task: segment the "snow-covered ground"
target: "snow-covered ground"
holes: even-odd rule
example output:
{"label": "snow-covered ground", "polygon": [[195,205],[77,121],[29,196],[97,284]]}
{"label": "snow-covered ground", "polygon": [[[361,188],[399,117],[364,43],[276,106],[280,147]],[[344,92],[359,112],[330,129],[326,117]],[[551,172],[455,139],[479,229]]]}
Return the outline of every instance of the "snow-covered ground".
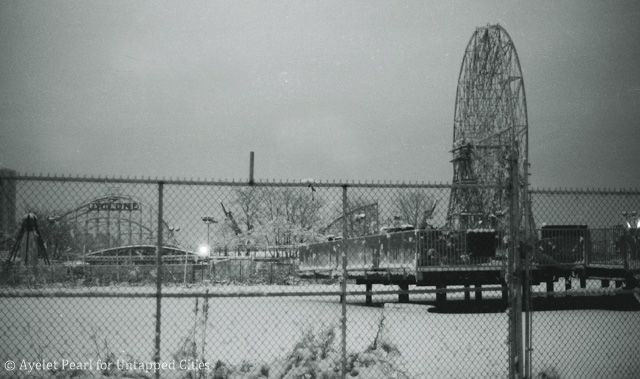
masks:
{"label": "snow-covered ground", "polygon": [[[0,298],[0,361],[60,361],[64,359],[82,362],[106,358],[111,353],[117,358],[151,361],[153,356],[156,304],[154,298],[128,298],[76,297],[70,298]],[[384,339],[396,346],[401,355],[394,360],[400,369],[415,378],[438,378],[507,377],[508,323],[507,313],[430,313],[431,304],[396,304],[397,295],[374,296],[374,302],[390,301],[382,306],[363,306],[363,296],[347,298],[347,347],[350,352],[362,352],[375,340],[380,324]],[[198,357],[204,351],[205,361],[238,365],[244,362],[269,363],[288,355],[306,332],[336,327],[336,346],[339,350],[341,309],[338,296],[308,297],[222,297],[208,299],[207,321],[203,324],[203,301],[200,297],[196,314],[196,298],[165,298],[162,302],[161,361],[173,361],[185,338],[192,337],[197,344]],[[604,310],[537,311],[533,316],[533,344],[534,372],[551,366],[564,378],[630,378],[640,371],[640,312]],[[230,294],[256,292],[338,291],[337,285],[302,285],[275,287],[225,286],[209,287],[210,292]],[[106,287],[98,289],[50,289],[46,292],[153,293],[153,287]],[[163,288],[164,293],[203,293],[206,287],[189,288]],[[411,296],[412,300],[433,300],[434,294]],[[374,291],[397,289],[393,287],[374,286]],[[363,290],[362,286],[350,286],[349,290]],[[0,368],[0,377],[8,373]],[[448,296],[459,298],[462,294]]]}

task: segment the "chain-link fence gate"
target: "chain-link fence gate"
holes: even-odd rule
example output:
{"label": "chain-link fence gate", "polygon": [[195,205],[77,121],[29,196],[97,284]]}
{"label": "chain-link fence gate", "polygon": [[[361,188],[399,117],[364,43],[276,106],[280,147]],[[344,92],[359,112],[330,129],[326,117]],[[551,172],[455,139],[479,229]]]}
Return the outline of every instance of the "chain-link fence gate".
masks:
{"label": "chain-link fence gate", "polygon": [[[3,376],[238,377],[256,378],[353,377],[370,378],[509,377],[522,371],[529,376],[633,377],[639,370],[638,308],[636,299],[637,252],[631,230],[618,226],[621,212],[639,208],[640,193],[595,191],[533,191],[531,200],[537,236],[521,243],[522,260],[507,266],[514,243],[499,221],[462,230],[451,227],[451,185],[367,183],[269,182],[254,183],[128,179],[66,178],[14,176],[2,178],[2,242],[3,262],[0,295],[0,357]],[[532,285],[523,298],[511,286],[514,278]],[[514,301],[521,301],[526,315],[514,308]]]}

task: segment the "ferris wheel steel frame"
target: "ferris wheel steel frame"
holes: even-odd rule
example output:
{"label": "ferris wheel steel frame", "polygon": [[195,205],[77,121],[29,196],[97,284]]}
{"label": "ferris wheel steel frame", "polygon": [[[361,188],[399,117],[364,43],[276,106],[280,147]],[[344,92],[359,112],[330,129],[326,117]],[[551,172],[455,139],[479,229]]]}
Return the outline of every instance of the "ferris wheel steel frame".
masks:
{"label": "ferris wheel steel frame", "polygon": [[531,225],[530,218],[530,205],[528,194],[528,123],[525,87],[519,59],[513,40],[500,24],[477,28],[467,44],[459,73],[454,114],[453,144],[452,148],[453,178],[447,217],[448,227],[460,230],[479,228],[488,228],[507,231],[511,220],[510,206],[516,195],[519,208],[517,224],[520,228],[529,229]]}

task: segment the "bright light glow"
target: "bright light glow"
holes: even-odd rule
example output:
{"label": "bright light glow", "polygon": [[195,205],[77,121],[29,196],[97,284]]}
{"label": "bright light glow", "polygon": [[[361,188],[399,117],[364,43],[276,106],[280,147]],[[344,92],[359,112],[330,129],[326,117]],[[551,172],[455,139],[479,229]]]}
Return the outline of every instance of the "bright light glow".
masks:
{"label": "bright light glow", "polygon": [[640,229],[640,217],[638,220],[637,218],[636,224],[636,228],[639,229]]}
{"label": "bright light glow", "polygon": [[208,245],[204,244],[198,247],[198,254],[201,256],[209,256],[210,251],[210,247]]}

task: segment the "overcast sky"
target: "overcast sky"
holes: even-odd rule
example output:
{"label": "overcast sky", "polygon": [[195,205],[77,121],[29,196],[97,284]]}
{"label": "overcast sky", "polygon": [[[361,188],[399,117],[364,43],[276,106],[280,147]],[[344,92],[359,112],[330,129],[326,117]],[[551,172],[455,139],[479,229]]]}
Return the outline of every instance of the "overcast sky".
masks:
{"label": "overcast sky", "polygon": [[456,83],[465,47],[476,27],[499,22],[513,38],[523,69],[529,114],[531,181],[534,186],[640,187],[640,1],[556,1],[552,2],[442,1],[0,1],[0,6],[0,165],[26,173],[157,176],[219,179],[248,177],[249,151],[256,152],[256,178],[452,181],[450,156]]}

